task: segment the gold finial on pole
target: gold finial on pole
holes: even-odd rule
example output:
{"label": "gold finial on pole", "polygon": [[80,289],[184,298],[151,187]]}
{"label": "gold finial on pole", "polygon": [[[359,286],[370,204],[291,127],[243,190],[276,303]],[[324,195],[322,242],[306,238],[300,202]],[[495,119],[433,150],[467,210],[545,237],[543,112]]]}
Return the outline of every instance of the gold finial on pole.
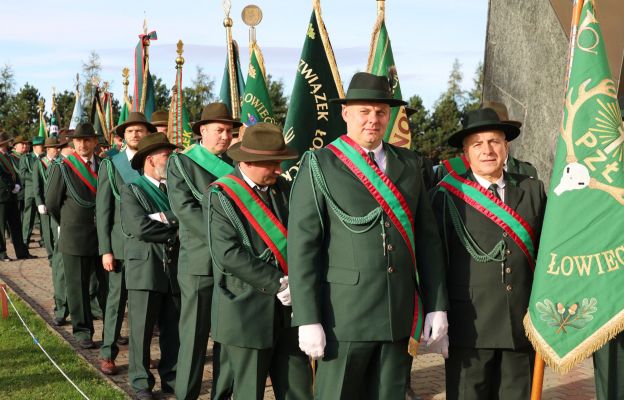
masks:
{"label": "gold finial on pole", "polygon": [[56,95],[56,89],[53,85],[52,90],[52,101],[51,108],[53,114],[56,110],[56,103],[55,99]]}
{"label": "gold finial on pole", "polygon": [[92,85],[97,88],[98,87],[99,87],[100,82],[100,78],[96,76],[93,76],[91,80]]}
{"label": "gold finial on pole", "polygon": [[144,34],[147,35],[148,31],[148,26],[147,22],[146,11],[144,11],[144,15],[143,28]]}
{"label": "gold finial on pole", "polygon": [[45,107],[45,100],[42,96],[42,98],[40,98],[38,104],[39,108],[39,112],[42,114],[43,114]]}
{"label": "gold finial on pole", "polygon": [[178,56],[175,61],[176,63],[176,68],[180,68],[184,63],[185,61],[182,55],[184,51],[183,46],[184,48],[184,44],[182,40],[177,41],[177,48],[176,53],[177,51]]}
{"label": "gold finial on pole", "polygon": [[230,86],[231,107],[233,118],[238,118],[240,115],[240,102],[238,90],[237,80],[236,65],[234,57],[234,45],[232,35],[233,20],[230,18],[231,4],[231,0],[223,0],[223,8],[225,16],[223,24],[226,29],[227,50],[228,60],[228,67]]}
{"label": "gold finial on pole", "polygon": [[250,53],[252,45],[256,42],[256,32],[255,28],[262,20],[263,15],[261,9],[257,6],[252,4],[247,6],[243,8],[241,15],[244,23],[249,26],[249,31]]}
{"label": "gold finial on pole", "polygon": [[377,0],[377,12],[378,16],[381,15],[385,15],[385,0]]}

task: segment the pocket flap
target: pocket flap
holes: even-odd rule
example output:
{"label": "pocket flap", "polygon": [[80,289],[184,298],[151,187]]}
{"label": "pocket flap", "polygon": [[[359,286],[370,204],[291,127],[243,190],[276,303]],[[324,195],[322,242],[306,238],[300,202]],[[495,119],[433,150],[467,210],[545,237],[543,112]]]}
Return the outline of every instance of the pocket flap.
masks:
{"label": "pocket flap", "polygon": [[326,278],[327,282],[334,283],[353,285],[357,284],[359,280],[359,271],[351,269],[329,266]]}
{"label": "pocket flap", "polygon": [[125,255],[126,259],[131,260],[147,260],[149,254],[144,249],[140,248],[127,248],[125,252]]}

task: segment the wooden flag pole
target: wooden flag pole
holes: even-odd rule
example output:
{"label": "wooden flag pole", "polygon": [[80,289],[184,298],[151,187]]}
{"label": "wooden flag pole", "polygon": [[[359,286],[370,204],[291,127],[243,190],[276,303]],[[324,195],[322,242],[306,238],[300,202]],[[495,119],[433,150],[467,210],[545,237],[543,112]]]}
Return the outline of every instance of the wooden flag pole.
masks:
{"label": "wooden flag pole", "polygon": [[[574,1],[571,25],[571,31],[569,47],[568,62],[566,76],[564,98],[565,99],[567,95],[571,67],[573,59],[573,52],[575,45],[582,8],[583,8],[584,0],[576,0]],[[545,363],[539,352],[536,352],[530,400],[541,400],[541,397],[543,389],[543,383]]]}
{"label": "wooden flag pole", "polygon": [[223,24],[226,30],[228,64],[228,68],[230,85],[230,91],[232,115],[235,119],[240,117],[240,100],[238,90],[238,77],[236,69],[236,61],[234,57],[235,53],[234,45],[232,35],[233,20],[230,16],[231,4],[231,0],[223,0],[223,6],[225,17]]}

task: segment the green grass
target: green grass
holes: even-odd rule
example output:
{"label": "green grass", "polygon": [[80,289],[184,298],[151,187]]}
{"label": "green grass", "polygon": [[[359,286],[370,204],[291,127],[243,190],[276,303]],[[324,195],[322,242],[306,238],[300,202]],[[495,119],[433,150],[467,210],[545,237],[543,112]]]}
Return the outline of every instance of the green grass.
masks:
{"label": "green grass", "polygon": [[[9,317],[6,321],[0,317],[0,399],[39,400],[57,400],[84,399],[80,394],[53,365],[33,340],[24,327],[9,303]],[[10,297],[24,320],[43,347],[62,369],[90,399],[126,399],[126,397],[90,368],[88,364],[64,341],[50,332],[45,322],[13,293],[9,291]]]}

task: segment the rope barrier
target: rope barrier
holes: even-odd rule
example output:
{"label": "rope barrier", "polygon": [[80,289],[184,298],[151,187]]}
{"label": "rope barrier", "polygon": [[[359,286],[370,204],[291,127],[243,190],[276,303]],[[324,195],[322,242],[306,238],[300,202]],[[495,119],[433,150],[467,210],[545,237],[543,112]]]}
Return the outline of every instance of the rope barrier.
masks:
{"label": "rope barrier", "polygon": [[15,306],[6,290],[5,285],[1,285],[2,290],[4,295],[8,300],[19,319],[32,338],[34,342],[42,351],[52,363],[58,370],[66,379],[83,397],[85,399],[89,400],[89,397],[76,385],[49,355],[29,328]]}

